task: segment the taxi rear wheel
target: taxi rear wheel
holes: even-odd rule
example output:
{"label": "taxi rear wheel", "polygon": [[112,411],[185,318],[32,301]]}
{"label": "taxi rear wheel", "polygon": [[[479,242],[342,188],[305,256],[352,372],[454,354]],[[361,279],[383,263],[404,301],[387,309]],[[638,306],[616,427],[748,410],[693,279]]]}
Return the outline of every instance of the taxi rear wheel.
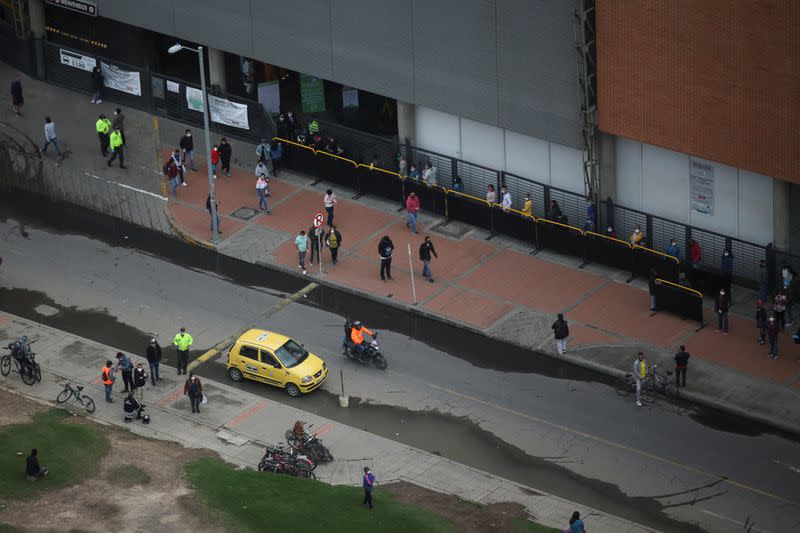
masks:
{"label": "taxi rear wheel", "polygon": [[286,392],[292,397],[298,397],[302,394],[299,388],[296,384],[292,383],[288,383],[285,387]]}
{"label": "taxi rear wheel", "polygon": [[244,380],[244,378],[243,373],[239,369],[235,367],[231,367],[228,371],[229,376],[232,380],[236,382],[240,382]]}

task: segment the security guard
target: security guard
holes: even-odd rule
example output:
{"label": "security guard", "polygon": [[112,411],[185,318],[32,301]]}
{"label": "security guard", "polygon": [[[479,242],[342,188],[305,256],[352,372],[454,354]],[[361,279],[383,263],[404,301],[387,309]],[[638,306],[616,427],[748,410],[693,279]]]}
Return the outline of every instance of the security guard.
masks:
{"label": "security guard", "polygon": [[101,113],[96,123],[96,129],[100,143],[101,154],[106,158],[108,154],[110,122],[106,117],[106,115]]}
{"label": "security guard", "polygon": [[121,170],[127,168],[124,164],[124,152],[122,135],[119,126],[116,126],[110,136],[110,147],[112,154],[106,163],[110,167],[115,159],[119,156],[120,166]]}
{"label": "security guard", "polygon": [[110,403],[113,401],[111,396],[112,394],[114,382],[116,378],[112,366],[113,364],[111,360],[108,360],[101,370],[101,380],[104,386],[105,392],[106,401]]}
{"label": "security guard", "polygon": [[188,351],[193,342],[192,336],[186,332],[185,328],[181,327],[179,333],[174,337],[173,344],[177,347],[178,357],[177,366],[178,376],[182,373],[185,375],[187,371],[188,361]]}

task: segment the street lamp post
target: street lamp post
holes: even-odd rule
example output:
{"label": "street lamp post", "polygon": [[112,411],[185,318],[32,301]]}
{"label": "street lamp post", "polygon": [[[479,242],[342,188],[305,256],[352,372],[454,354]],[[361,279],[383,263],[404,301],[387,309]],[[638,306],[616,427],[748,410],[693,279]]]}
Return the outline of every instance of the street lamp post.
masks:
{"label": "street lamp post", "polygon": [[215,191],[215,187],[211,159],[211,148],[206,85],[204,68],[203,47],[193,48],[176,43],[168,49],[169,54],[174,54],[183,50],[188,50],[198,53],[201,84],[201,89],[203,106],[204,131],[206,148],[205,150],[207,163],[212,231],[212,242],[216,243],[220,242]]}

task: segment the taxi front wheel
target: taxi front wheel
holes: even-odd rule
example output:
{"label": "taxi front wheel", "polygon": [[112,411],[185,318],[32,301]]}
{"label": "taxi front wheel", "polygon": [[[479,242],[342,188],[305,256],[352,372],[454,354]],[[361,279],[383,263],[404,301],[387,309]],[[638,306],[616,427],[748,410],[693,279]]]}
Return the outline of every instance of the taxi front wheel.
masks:
{"label": "taxi front wheel", "polygon": [[301,392],[299,388],[296,384],[292,383],[288,383],[285,388],[286,392],[292,397],[297,397],[301,395]]}
{"label": "taxi front wheel", "polygon": [[244,378],[243,374],[239,369],[235,367],[231,367],[228,371],[229,376],[232,380],[236,382],[240,382],[244,380]]}

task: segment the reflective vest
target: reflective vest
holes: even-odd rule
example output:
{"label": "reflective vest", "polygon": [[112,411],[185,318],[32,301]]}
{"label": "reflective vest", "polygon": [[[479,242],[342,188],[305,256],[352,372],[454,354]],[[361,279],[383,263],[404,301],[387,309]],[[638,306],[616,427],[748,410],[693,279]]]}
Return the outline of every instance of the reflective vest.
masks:
{"label": "reflective vest", "polygon": [[96,131],[99,133],[107,134],[109,131],[109,124],[106,120],[102,119],[98,119],[96,123]]}
{"label": "reflective vest", "polygon": [[313,120],[309,122],[308,127],[309,132],[313,134],[319,132],[319,123],[315,120]]}
{"label": "reflective vest", "polygon": [[112,150],[113,150],[123,145],[121,132],[115,130],[111,133],[110,138],[110,146]]}
{"label": "reflective vest", "polygon": [[353,328],[351,334],[351,339],[354,344],[362,344],[364,340],[363,337],[363,333],[366,333],[372,336],[372,332],[366,328],[362,326],[362,328]]}
{"label": "reflective vest", "polygon": [[115,382],[111,379],[111,369],[107,367],[104,366],[101,371],[102,381],[104,385],[111,385]]}
{"label": "reflective vest", "polygon": [[642,361],[640,361],[638,366],[639,370],[639,373],[641,378],[645,378],[646,376],[646,363],[643,359]]}
{"label": "reflective vest", "polygon": [[178,333],[175,337],[173,342],[179,351],[186,351],[190,347],[193,342],[193,339],[191,335],[187,333]]}

